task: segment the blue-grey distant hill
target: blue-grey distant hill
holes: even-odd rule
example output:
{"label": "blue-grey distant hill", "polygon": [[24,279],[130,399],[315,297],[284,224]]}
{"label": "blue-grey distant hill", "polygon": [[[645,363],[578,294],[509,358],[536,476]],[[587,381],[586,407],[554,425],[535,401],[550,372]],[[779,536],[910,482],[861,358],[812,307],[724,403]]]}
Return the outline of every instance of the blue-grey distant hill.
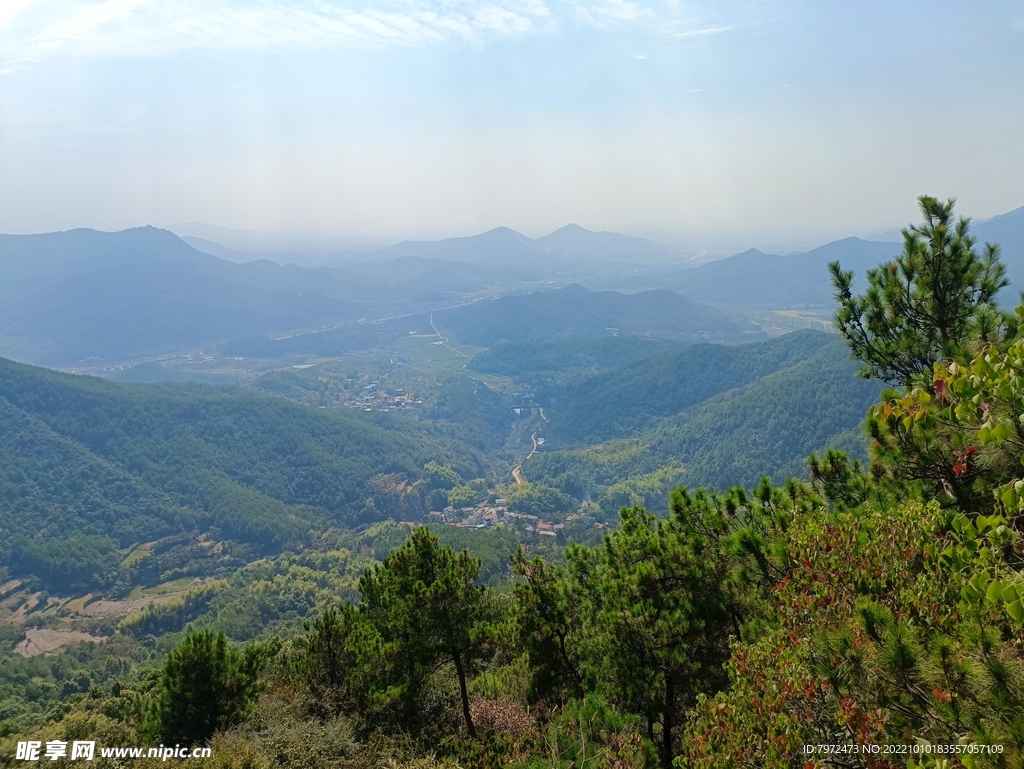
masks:
{"label": "blue-grey distant hill", "polygon": [[405,241],[377,252],[376,256],[380,259],[414,256],[475,264],[516,266],[549,265],[552,261],[577,262],[584,260],[615,261],[639,257],[654,257],[672,253],[674,248],[645,239],[608,232],[593,232],[571,223],[546,236],[532,239],[506,227],[499,227],[475,236],[431,241]]}
{"label": "blue-grey distant hill", "polygon": [[[851,237],[832,242],[807,252],[785,256],[764,253],[754,249],[697,267],[648,276],[634,281],[636,288],[655,284],[701,301],[780,308],[803,307],[831,308],[834,302],[827,264],[838,259],[844,268],[854,270],[858,278],[854,287],[866,285],[865,271],[896,257],[902,249],[902,242],[872,241]],[[1004,292],[1004,301],[1015,304],[1017,292],[1024,289],[1024,206],[986,221],[972,224],[971,231],[978,241],[979,251],[985,242],[1000,243],[1011,283],[1011,292]]]}
{"label": "blue-grey distant hill", "polygon": [[618,233],[604,231],[600,232],[591,231],[574,224],[569,224],[548,235],[537,239],[533,242],[546,252],[555,257],[569,258],[590,258],[604,260],[623,259],[633,257],[653,257],[672,253],[674,248],[643,238],[626,236]]}
{"label": "blue-grey distant hill", "polygon": [[659,290],[628,294],[612,291],[591,292],[576,283],[559,290],[538,292],[483,301],[434,313],[435,323],[455,332],[460,341],[487,347],[504,343],[535,342],[568,337],[607,337],[612,335],[672,339],[682,341],[737,340],[746,336],[742,327],[717,309],[669,291]]}
{"label": "blue-grey distant hill", "polygon": [[279,260],[265,254],[259,254],[255,252],[237,250],[197,236],[179,235],[181,240],[199,251],[235,263],[244,263],[265,258],[279,263]]}
{"label": "blue-grey distant hill", "polygon": [[[1018,292],[1024,290],[1024,206],[992,218],[986,221],[972,225],[972,233],[978,238],[979,243],[990,242],[1001,244],[1003,261],[1008,265],[1008,273],[1011,283],[1012,301],[1015,302]],[[1004,297],[1004,302],[1011,300]]]}
{"label": "blue-grey distant hill", "polygon": [[866,241],[852,237],[825,245],[805,253],[784,256],[764,253],[755,249],[693,268],[673,272],[657,278],[665,287],[697,300],[727,304],[764,306],[778,308],[795,307],[824,307],[833,305],[832,289],[827,268],[828,262],[839,259],[846,269],[854,269],[858,275],[896,256],[902,247],[896,243]]}
{"label": "blue-grey distant hill", "polygon": [[112,234],[84,229],[37,235],[0,235],[0,353],[25,361],[46,364],[70,364],[86,359],[112,359],[211,343],[222,339],[356,316],[360,309],[352,302],[341,298],[338,290],[316,273],[265,261],[236,264],[199,252],[169,232],[145,226]]}

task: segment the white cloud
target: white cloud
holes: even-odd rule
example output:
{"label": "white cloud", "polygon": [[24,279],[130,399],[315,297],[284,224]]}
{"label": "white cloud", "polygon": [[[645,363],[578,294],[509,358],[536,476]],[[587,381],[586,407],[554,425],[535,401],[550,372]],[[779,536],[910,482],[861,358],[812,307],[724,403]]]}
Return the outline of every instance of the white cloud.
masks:
{"label": "white cloud", "polygon": [[711,23],[696,23],[679,0],[669,0],[645,5],[629,0],[552,0],[553,6],[544,0],[353,0],[349,2],[324,2],[320,0],[0,0],[0,72],[56,54],[103,57],[124,56],[164,56],[197,49],[268,50],[315,46],[328,47],[362,43],[410,46],[458,42],[479,45],[497,39],[552,33],[565,22],[607,28],[633,25],[657,34],[677,38],[715,34],[729,28]]}
{"label": "white cloud", "polygon": [[38,0],[5,0],[0,5],[0,30],[2,30],[13,22],[18,15],[34,4]]}
{"label": "white cloud", "polygon": [[167,55],[190,49],[262,50],[303,46],[334,46],[362,42],[409,45],[459,41],[479,44],[491,39],[548,31],[554,16],[543,0],[492,0],[486,3],[469,0],[391,0],[385,3],[333,4],[303,0],[296,2],[231,2],[217,0],[8,0],[15,8],[5,6],[0,13],[0,61],[5,67],[30,62],[55,53],[91,56],[140,56]]}
{"label": "white cloud", "polygon": [[682,39],[715,35],[730,31],[734,27],[708,16],[706,7],[695,3],[686,3],[679,0],[669,0],[641,5],[630,0],[578,0],[572,12],[577,23],[602,29],[607,29],[629,24],[647,29],[651,33],[670,39]]}
{"label": "white cloud", "polygon": [[625,22],[634,22],[653,13],[650,9],[643,9],[635,3],[625,0],[599,0],[599,2],[579,3],[575,6],[575,15],[578,20],[587,24],[603,27],[612,23]]}

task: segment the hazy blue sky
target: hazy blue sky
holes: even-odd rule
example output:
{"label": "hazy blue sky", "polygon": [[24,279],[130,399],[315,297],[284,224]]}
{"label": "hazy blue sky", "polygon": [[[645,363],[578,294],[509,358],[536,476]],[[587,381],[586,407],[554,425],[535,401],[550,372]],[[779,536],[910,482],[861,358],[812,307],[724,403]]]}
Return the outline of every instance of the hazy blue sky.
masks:
{"label": "hazy blue sky", "polygon": [[319,230],[380,240],[473,233],[503,224],[537,236],[573,220],[584,226],[671,238],[769,238],[797,232],[813,237],[885,228],[915,218],[914,197],[922,193],[959,196],[962,211],[985,217],[1024,205],[1024,2],[841,2],[837,0],[737,2],[629,2],[625,0],[391,0],[383,2],[223,2],[219,0],[0,0],[0,232],[29,232],[87,226],[105,229],[196,221],[243,229]]}

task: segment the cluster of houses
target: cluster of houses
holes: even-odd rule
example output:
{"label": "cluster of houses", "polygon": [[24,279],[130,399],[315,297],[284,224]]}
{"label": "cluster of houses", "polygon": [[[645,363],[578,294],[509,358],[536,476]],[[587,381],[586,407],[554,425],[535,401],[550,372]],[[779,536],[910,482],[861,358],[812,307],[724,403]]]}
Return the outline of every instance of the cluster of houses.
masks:
{"label": "cluster of houses", "polygon": [[[493,505],[482,503],[472,507],[455,508],[450,506],[441,511],[432,511],[428,513],[428,519],[433,522],[438,522],[462,528],[484,529],[496,526],[522,527],[525,531],[534,532],[540,535],[555,537],[566,524],[544,521],[538,516],[509,510],[506,500],[500,498],[495,500]],[[574,514],[568,517],[568,521],[580,520],[586,525],[603,528],[603,524],[599,523],[591,516]]]}
{"label": "cluster of houses", "polygon": [[369,412],[376,411],[411,411],[416,409],[422,404],[421,400],[399,388],[394,390],[390,393],[381,387],[378,382],[371,382],[358,390],[346,391],[341,395],[341,406],[346,408],[359,409]]}

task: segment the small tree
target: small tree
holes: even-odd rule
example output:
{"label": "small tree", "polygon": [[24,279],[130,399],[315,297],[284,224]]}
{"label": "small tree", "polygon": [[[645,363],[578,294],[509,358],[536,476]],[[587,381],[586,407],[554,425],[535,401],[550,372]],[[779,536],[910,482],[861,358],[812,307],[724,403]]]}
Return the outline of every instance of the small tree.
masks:
{"label": "small tree", "polygon": [[365,696],[368,662],[372,658],[374,633],[352,604],[344,604],[339,609],[331,608],[311,622],[304,623],[306,634],[296,642],[303,653],[299,661],[298,671],[313,700],[315,709],[323,715],[335,715],[365,705]]}
{"label": "small tree", "polygon": [[431,674],[444,662],[453,662],[459,683],[463,713],[470,737],[476,737],[469,706],[467,675],[486,635],[484,588],[474,584],[480,569],[480,562],[465,551],[457,554],[449,547],[440,547],[438,539],[425,528],[417,528],[403,546],[390,554],[380,566],[360,578],[360,612],[376,629],[380,636],[387,665],[377,685],[382,695],[398,699],[407,724],[416,723],[421,695]]}
{"label": "small tree", "polygon": [[983,256],[975,251],[976,240],[969,235],[969,218],[953,219],[954,198],[945,202],[923,195],[918,199],[924,223],[903,230],[904,248],[895,261],[868,271],[868,291],[860,297],[852,294],[853,271],[843,271],[838,261],[829,264],[838,307],[834,322],[862,364],[861,375],[908,387],[918,375],[929,376],[935,361],[965,357],[966,344],[974,339],[995,337],[1004,321],[993,299],[999,290],[1008,285],[1005,266],[999,261],[999,245],[986,244]]}
{"label": "small tree", "polygon": [[726,683],[722,666],[729,656],[728,640],[738,625],[726,583],[730,565],[722,558],[714,537],[707,536],[697,516],[705,512],[703,504],[678,489],[672,496],[669,519],[659,519],[639,508],[621,510],[621,528],[606,537],[604,547],[596,551],[575,547],[567,553],[568,567],[585,603],[584,676],[588,684],[604,689],[626,709],[646,717],[651,738],[654,724],[661,725],[661,765],[671,769],[675,755],[675,731],[684,712],[695,704],[698,693],[714,692]]}
{"label": "small tree", "polygon": [[144,729],[166,743],[195,744],[205,743],[218,731],[239,721],[250,705],[254,691],[255,672],[253,662],[256,655],[243,655],[229,649],[224,632],[214,635],[210,630],[188,635],[166,660],[159,683],[157,697],[147,715]]}
{"label": "small tree", "polygon": [[579,668],[580,664],[573,637],[580,627],[583,608],[563,570],[546,564],[539,556],[529,560],[520,546],[512,560],[515,573],[525,580],[514,587],[518,609],[517,618],[520,641],[528,656],[531,672],[530,696],[532,700],[563,704],[567,699],[583,697]]}
{"label": "small tree", "polygon": [[435,461],[429,461],[424,467],[424,473],[429,489],[441,489],[448,490],[462,483],[461,477],[448,465],[444,465],[440,464]]}

